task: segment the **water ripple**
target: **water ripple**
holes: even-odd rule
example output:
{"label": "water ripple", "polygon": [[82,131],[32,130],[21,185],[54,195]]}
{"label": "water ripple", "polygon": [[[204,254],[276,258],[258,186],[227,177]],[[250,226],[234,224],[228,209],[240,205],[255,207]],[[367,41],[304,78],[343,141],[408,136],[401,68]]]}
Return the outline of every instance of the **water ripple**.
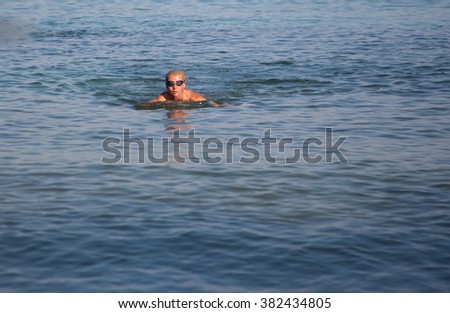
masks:
{"label": "water ripple", "polygon": [[[449,73],[448,7],[443,1],[396,3],[252,3],[245,6],[236,1],[224,3],[188,1],[183,8],[154,3],[93,1],[88,12],[83,2],[46,4],[4,3],[0,40],[0,116],[0,251],[0,291],[43,292],[343,292],[449,292],[449,277],[441,274],[449,270],[448,161]],[[258,140],[261,160],[252,165],[237,162],[245,152],[239,143],[230,149],[232,163],[139,163],[140,140],[172,138],[175,130],[194,129],[201,140],[213,137],[221,140],[250,138],[261,140],[269,128],[274,139],[293,138],[292,144],[284,146],[289,154],[300,148],[300,156],[322,154],[330,140],[326,138],[325,128],[333,128],[332,145],[340,136],[347,137],[341,148],[349,162],[285,163],[281,152],[276,154],[276,165],[261,159],[267,146]],[[201,107],[173,114],[164,108],[156,110],[135,110],[135,105],[153,98],[164,90],[164,75],[168,69],[181,67],[187,72],[187,87],[225,106],[217,108]],[[102,157],[109,156],[102,145],[107,138],[123,140],[114,147],[121,153],[116,164],[101,164]],[[124,163],[124,129],[131,130],[130,164]],[[303,142],[316,142],[305,151]],[[279,147],[277,142],[269,144],[273,150]]]}

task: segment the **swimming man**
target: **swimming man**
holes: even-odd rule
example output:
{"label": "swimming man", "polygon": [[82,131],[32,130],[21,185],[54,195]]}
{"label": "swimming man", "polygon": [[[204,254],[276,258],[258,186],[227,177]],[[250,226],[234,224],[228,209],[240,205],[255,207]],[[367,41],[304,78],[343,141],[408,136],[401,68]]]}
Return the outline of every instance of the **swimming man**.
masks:
{"label": "swimming man", "polygon": [[184,72],[180,70],[170,70],[166,75],[165,82],[166,86],[166,90],[154,99],[148,101],[149,103],[154,102],[169,101],[171,100],[187,102],[192,101],[201,101],[208,100],[201,95],[186,88],[186,78]]}

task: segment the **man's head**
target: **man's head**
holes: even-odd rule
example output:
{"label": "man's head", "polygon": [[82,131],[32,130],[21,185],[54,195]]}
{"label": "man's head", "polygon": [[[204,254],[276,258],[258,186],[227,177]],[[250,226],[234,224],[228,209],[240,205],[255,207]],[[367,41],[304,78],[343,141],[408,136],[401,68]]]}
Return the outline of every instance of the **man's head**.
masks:
{"label": "man's head", "polygon": [[183,71],[177,69],[169,71],[166,75],[166,80],[165,78],[166,87],[167,91],[172,95],[175,100],[182,100],[183,95],[185,87],[185,75]]}

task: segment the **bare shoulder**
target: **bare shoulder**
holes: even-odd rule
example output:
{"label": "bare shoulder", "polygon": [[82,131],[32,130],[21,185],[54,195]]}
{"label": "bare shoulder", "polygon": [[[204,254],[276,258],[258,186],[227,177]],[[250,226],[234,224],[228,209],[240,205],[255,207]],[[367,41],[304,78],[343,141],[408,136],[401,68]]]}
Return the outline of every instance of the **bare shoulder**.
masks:
{"label": "bare shoulder", "polygon": [[156,102],[167,101],[166,94],[166,92],[161,93],[160,95],[153,99],[148,101],[149,103],[154,102]]}
{"label": "bare shoulder", "polygon": [[189,90],[186,89],[185,92],[188,95],[189,101],[202,101],[207,100],[206,98],[199,94],[193,91]]}

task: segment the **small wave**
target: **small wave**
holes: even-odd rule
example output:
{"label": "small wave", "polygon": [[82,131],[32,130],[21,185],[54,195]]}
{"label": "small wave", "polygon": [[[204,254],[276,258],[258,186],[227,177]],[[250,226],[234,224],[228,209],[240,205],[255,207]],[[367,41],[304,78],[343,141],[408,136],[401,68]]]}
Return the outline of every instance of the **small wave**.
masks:
{"label": "small wave", "polygon": [[135,109],[140,110],[144,110],[171,109],[191,109],[207,107],[212,107],[214,106],[212,101],[203,101],[191,102],[169,101],[163,101],[159,102],[145,103],[140,103],[135,105]]}
{"label": "small wave", "polygon": [[291,83],[307,85],[315,85],[332,84],[333,82],[326,80],[320,81],[322,80],[296,78],[288,79],[268,78],[270,79],[262,79],[250,81],[241,82],[241,83],[248,84],[255,84],[270,85],[274,85]]}
{"label": "small wave", "polygon": [[277,60],[279,61],[265,62],[260,62],[261,65],[292,65],[296,63],[292,60]]}

